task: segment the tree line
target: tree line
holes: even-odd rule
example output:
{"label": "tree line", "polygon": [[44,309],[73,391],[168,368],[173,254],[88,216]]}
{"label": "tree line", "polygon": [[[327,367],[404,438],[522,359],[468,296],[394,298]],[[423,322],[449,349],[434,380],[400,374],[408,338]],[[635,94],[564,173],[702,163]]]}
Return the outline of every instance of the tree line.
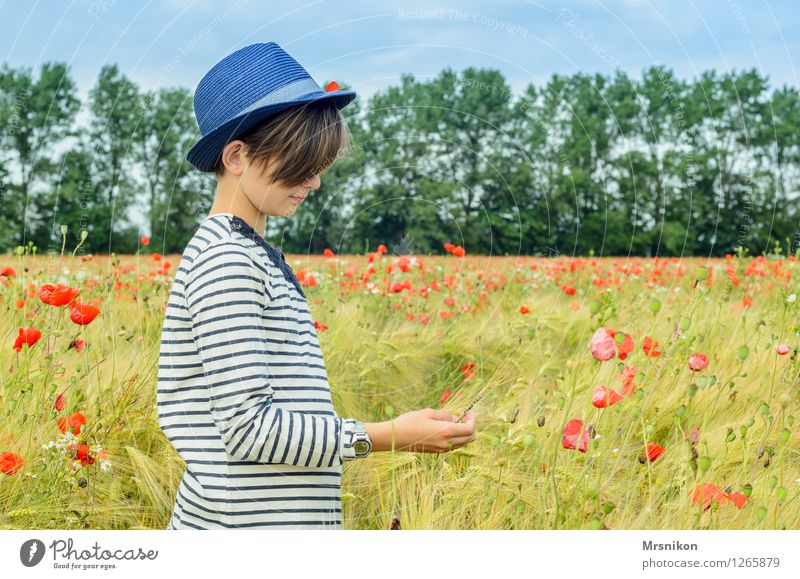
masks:
{"label": "tree line", "polygon": [[[353,135],[353,146],[323,175],[322,185],[291,218],[268,218],[267,238],[285,252],[318,253],[328,247],[339,253],[362,253],[385,243],[396,254],[442,254],[445,241],[462,245],[468,253],[502,255],[723,255],[741,248],[752,254],[796,252],[800,247],[800,215],[798,211],[798,168],[800,164],[800,95],[795,87],[770,88],[768,78],[753,69],[721,74],[712,69],[686,81],[658,63],[644,70],[639,79],[617,70],[613,75],[554,74],[541,87],[532,83],[516,96],[499,70],[470,68],[457,72],[447,67],[431,80],[407,75],[369,99],[359,98],[342,111]],[[76,247],[84,230],[88,231],[81,253],[130,253],[140,249],[140,236],[151,237],[146,252],[180,253],[211,205],[215,183],[213,175],[198,172],[185,159],[185,153],[200,136],[193,116],[191,91],[178,86],[143,91],[114,64],[103,66],[84,104],[66,63],[47,62],[37,71],[4,65],[0,71],[0,252],[33,243],[40,253],[61,250],[63,225],[67,225],[66,248]]]}

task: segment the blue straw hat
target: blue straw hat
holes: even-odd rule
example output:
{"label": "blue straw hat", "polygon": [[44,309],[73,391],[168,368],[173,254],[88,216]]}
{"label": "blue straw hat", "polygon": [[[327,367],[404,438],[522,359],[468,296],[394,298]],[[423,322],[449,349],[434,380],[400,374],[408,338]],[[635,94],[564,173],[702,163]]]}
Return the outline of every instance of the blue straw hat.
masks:
{"label": "blue straw hat", "polygon": [[259,123],[291,106],[329,100],[341,109],[357,98],[354,91],[338,90],[338,85],[332,81],[324,91],[303,67],[275,42],[251,44],[227,56],[214,65],[199,82],[194,95],[194,111],[202,137],[188,152],[187,160],[198,169],[205,172],[213,172],[225,145]]}

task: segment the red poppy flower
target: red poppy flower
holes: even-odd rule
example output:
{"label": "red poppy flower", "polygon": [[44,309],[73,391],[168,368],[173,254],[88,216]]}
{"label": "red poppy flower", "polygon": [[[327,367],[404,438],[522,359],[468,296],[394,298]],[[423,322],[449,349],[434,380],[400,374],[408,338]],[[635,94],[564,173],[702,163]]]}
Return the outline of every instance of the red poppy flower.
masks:
{"label": "red poppy flower", "polygon": [[68,427],[76,436],[80,434],[81,427],[87,423],[86,419],[81,412],[76,412],[67,418],[63,417],[59,419],[57,424],[59,429],[62,433],[66,433]]}
{"label": "red poppy flower", "polygon": [[616,338],[617,331],[610,329],[606,329],[613,339],[615,338],[614,342],[617,348],[618,357],[622,360],[626,359],[627,355],[634,350],[635,345],[632,337],[628,334],[622,333],[623,337],[622,343],[617,343]]}
{"label": "red poppy flower", "polygon": [[444,248],[448,253],[452,253],[455,248],[455,246],[451,243],[448,242],[444,243]]}
{"label": "red poppy flower", "polygon": [[591,352],[594,358],[600,361],[606,361],[612,358],[616,355],[616,346],[613,338],[606,328],[601,327],[596,330],[591,340]]}
{"label": "red poppy flower", "polygon": [[330,81],[327,85],[325,91],[326,92],[332,92],[339,91],[340,89],[338,83],[335,81]]}
{"label": "red poppy flower", "polygon": [[23,344],[27,344],[30,349],[41,337],[41,333],[34,328],[19,328],[19,333],[14,343],[13,349],[17,352],[20,352]]}
{"label": "red poppy flower", "polygon": [[58,307],[64,306],[70,304],[77,296],[81,290],[58,283],[56,286],[49,284],[42,285],[39,290],[39,296],[42,302],[46,304]]}
{"label": "red poppy flower", "polygon": [[709,508],[713,502],[721,502],[726,496],[723,490],[711,483],[704,483],[696,486],[689,494],[692,495],[692,503],[697,506],[703,505],[704,510]]}
{"label": "red poppy flower", "polygon": [[150,241],[150,238],[146,236],[142,236],[141,235],[140,240],[141,245],[145,246],[149,245]]}
{"label": "red poppy flower", "polygon": [[20,456],[12,452],[2,452],[0,455],[0,472],[6,475],[12,475],[18,472],[24,464],[24,459]]}
{"label": "red poppy flower", "polygon": [[785,344],[781,343],[780,344],[776,344],[775,349],[776,353],[779,355],[786,355],[790,350],[789,346]]}
{"label": "red poppy flower", "polygon": [[80,461],[83,467],[89,464],[93,464],[95,461],[95,457],[91,454],[91,450],[89,446],[84,444],[77,445],[76,453],[73,459]]}
{"label": "red poppy flower", "polygon": [[439,402],[440,406],[444,406],[444,405],[450,396],[452,391],[448,388],[446,388],[439,400]]}
{"label": "red poppy flower", "polygon": [[63,411],[65,406],[65,398],[63,394],[59,394],[56,399],[54,406],[55,410],[59,412]]}
{"label": "red poppy flower", "polygon": [[650,337],[646,336],[643,342],[643,350],[646,355],[650,357],[657,357],[661,355],[662,351],[657,349],[661,344]]}
{"label": "red poppy flower", "polygon": [[70,316],[70,320],[74,323],[80,325],[87,325],[93,321],[100,312],[99,308],[91,304],[77,301],[70,306],[71,311]]}
{"label": "red poppy flower", "polygon": [[646,447],[645,456],[646,459],[652,462],[659,458],[666,448],[657,444],[652,443],[648,443]]}
{"label": "red poppy flower", "polygon": [[699,371],[703,369],[708,365],[709,361],[707,355],[700,353],[696,353],[698,354],[693,354],[689,357],[688,362],[689,368],[693,371]]}
{"label": "red poppy flower", "polygon": [[313,274],[303,271],[299,271],[296,275],[298,279],[304,287],[305,286],[310,287],[314,287],[318,285],[316,279],[316,278]]}
{"label": "red poppy flower", "polygon": [[562,447],[569,449],[576,449],[584,453],[588,450],[589,437],[589,433],[588,429],[584,429],[582,420],[576,419],[571,419],[564,428],[562,432]]}
{"label": "red poppy flower", "polygon": [[519,308],[519,312],[522,314],[528,314],[530,310],[529,309],[529,308],[523,305]]}
{"label": "red poppy flower", "polygon": [[625,398],[615,390],[611,389],[604,385],[601,385],[594,391],[592,403],[596,408],[604,408],[615,404],[624,399]]}
{"label": "red poppy flower", "polygon": [[4,266],[0,271],[0,277],[16,277],[16,273],[14,269],[10,266]]}
{"label": "red poppy flower", "polygon": [[80,352],[84,349],[86,342],[84,339],[74,339],[70,344],[67,350],[75,348],[76,352]]}
{"label": "red poppy flower", "polygon": [[318,332],[323,332],[327,330],[328,326],[321,323],[315,319],[314,324],[314,325]]}
{"label": "red poppy flower", "polygon": [[727,495],[726,498],[735,504],[740,511],[747,501],[747,496],[740,492],[734,492]]}
{"label": "red poppy flower", "polygon": [[324,258],[325,257],[327,258],[334,257],[335,254],[334,253],[331,249],[327,248],[323,251]]}
{"label": "red poppy flower", "polygon": [[562,285],[561,288],[562,292],[563,292],[569,295],[575,295],[576,291],[576,288],[566,285]]}
{"label": "red poppy flower", "polygon": [[[636,388],[634,384],[634,379],[638,369],[634,366],[626,366],[621,374],[623,383],[622,390],[623,395],[631,396],[635,392]],[[618,372],[617,376],[621,375]]]}

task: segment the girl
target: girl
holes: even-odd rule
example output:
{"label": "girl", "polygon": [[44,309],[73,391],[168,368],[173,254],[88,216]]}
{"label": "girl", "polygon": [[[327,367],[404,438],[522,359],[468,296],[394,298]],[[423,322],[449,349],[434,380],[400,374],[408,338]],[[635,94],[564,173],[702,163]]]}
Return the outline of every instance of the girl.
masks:
{"label": "girl", "polygon": [[428,409],[405,413],[392,421],[368,423],[338,416],[333,405],[324,361],[305,295],[283,253],[264,240],[266,216],[291,216],[310,192],[320,186],[320,174],[346,149],[350,136],[340,110],[355,98],[353,91],[340,91],[333,83],[323,92],[306,71],[274,42],[245,47],[224,58],[203,77],[194,95],[195,113],[203,136],[186,156],[197,169],[216,173],[217,183],[213,207],[185,248],[172,286],[162,328],[157,391],[159,426],[187,464],[167,529],[287,528],[342,529],[341,480],[343,462],[390,449],[420,452],[442,452],[466,445],[475,438],[475,415],[469,412],[462,424],[447,412]]}

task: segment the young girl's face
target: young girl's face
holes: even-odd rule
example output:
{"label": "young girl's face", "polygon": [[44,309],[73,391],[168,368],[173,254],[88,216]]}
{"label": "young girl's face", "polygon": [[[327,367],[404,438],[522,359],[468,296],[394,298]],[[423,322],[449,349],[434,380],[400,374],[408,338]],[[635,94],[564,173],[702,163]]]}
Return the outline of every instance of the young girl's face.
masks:
{"label": "young girl's face", "polygon": [[240,180],[240,188],[260,213],[270,216],[291,216],[304,201],[310,191],[319,188],[321,184],[320,174],[315,175],[300,185],[290,188],[276,182],[272,183],[272,175],[279,165],[279,160],[272,159],[264,171],[259,165],[251,165],[248,157],[244,155],[244,167]]}

